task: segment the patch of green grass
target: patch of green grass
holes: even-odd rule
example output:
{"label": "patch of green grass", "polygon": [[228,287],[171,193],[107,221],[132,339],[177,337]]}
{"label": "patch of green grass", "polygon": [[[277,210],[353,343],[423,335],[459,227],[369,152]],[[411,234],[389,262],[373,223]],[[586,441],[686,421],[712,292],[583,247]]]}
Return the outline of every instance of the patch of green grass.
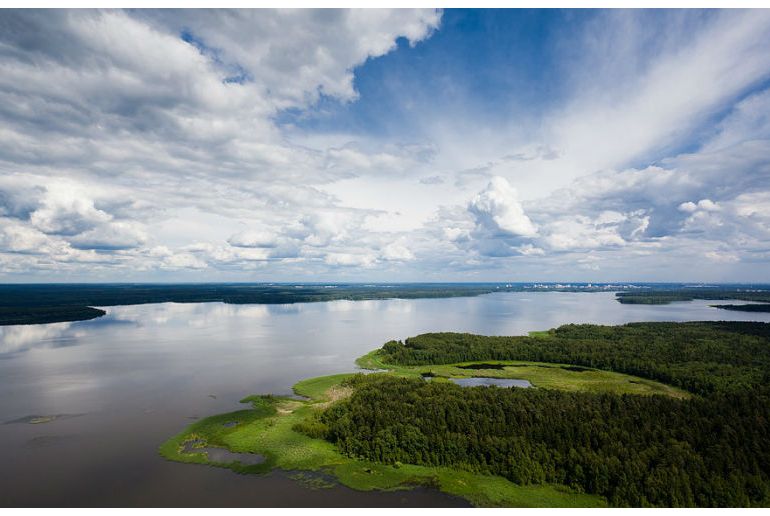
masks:
{"label": "patch of green grass", "polygon": [[380,349],[376,349],[356,359],[355,363],[359,368],[370,370],[377,370],[382,369],[384,370],[391,369],[391,366],[384,363],[380,356]]}
{"label": "patch of green grass", "polygon": [[[268,396],[250,396],[241,401],[252,404],[253,408],[210,417],[194,423],[160,447],[160,453],[166,458],[177,461],[227,467],[242,473],[261,473],[273,468],[296,471],[320,471],[332,474],[343,485],[360,490],[387,490],[406,489],[418,485],[432,486],[450,494],[462,497],[479,506],[532,507],[590,507],[607,505],[602,497],[575,493],[566,487],[549,485],[521,486],[502,478],[445,467],[429,467],[405,464],[390,465],[358,460],[340,454],[334,445],[322,439],[315,439],[293,430],[297,424],[314,419],[320,410],[333,401],[341,390],[340,383],[353,374],[343,374],[304,380],[295,386],[295,392],[310,399],[305,400]],[[239,453],[257,453],[266,457],[266,462],[256,466],[244,466],[239,463],[220,464],[210,462],[204,453],[183,453],[184,443],[198,439],[201,446],[220,446]],[[223,425],[237,420],[237,425],[229,427]],[[329,487],[324,483],[319,483],[319,487]]]}
{"label": "patch of green grass", "polygon": [[420,485],[437,488],[443,492],[464,498],[476,506],[491,507],[606,507],[606,501],[601,497],[578,493],[564,486],[545,485],[517,485],[502,477],[487,475],[445,467],[430,467],[406,464],[397,466],[361,461],[350,461],[336,467],[334,472],[340,482],[349,487],[360,490],[398,490]]}
{"label": "patch of green grass", "polygon": [[354,375],[353,373],[339,374],[314,378],[306,379],[299,382],[292,387],[295,394],[315,400],[321,400],[329,389],[333,386],[338,385],[344,380]]}
{"label": "patch of green grass", "polygon": [[443,491],[469,500],[473,505],[489,507],[520,507],[529,508],[564,507],[606,507],[607,503],[603,498],[593,495],[578,493],[565,486],[552,485],[546,484],[521,486],[513,483],[501,477],[482,475],[440,467],[438,474],[439,488]]}
{"label": "patch of green grass", "polygon": [[[577,368],[568,364],[489,360],[451,364],[420,366],[404,366],[385,363],[377,350],[357,359],[357,366],[368,369],[387,370],[396,376],[415,377],[428,373],[433,375],[432,381],[454,378],[481,377],[528,380],[534,387],[539,388],[589,392],[611,392],[621,394],[651,395],[656,394],[669,396],[682,399],[689,398],[691,394],[683,390],[659,382],[621,373],[589,368]],[[465,369],[457,366],[466,366],[483,363],[504,365],[504,369]],[[538,336],[538,338],[549,338],[546,336]],[[547,334],[549,332],[534,332]]]}
{"label": "patch of green grass", "polygon": [[505,365],[504,369],[464,369],[456,366],[472,366],[475,362],[447,365],[409,368],[415,369],[417,373],[430,372],[439,377],[456,378],[470,377],[511,378],[527,380],[535,387],[568,391],[599,392],[611,392],[619,394],[629,394],[646,395],[659,394],[679,398],[689,398],[690,394],[680,389],[654,381],[620,373],[588,368],[570,369],[574,366],[563,364],[511,361],[484,361],[484,363]]}

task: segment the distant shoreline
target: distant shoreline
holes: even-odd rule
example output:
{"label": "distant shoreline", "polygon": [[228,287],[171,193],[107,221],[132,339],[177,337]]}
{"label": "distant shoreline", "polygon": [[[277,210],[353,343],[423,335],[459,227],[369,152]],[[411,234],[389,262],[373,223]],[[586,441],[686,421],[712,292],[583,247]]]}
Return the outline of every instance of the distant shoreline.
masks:
{"label": "distant shoreline", "polygon": [[[735,300],[770,303],[770,285],[714,285],[694,286],[689,284],[575,283],[344,283],[267,284],[221,283],[181,284],[0,284],[0,326],[40,324],[89,320],[103,316],[106,312],[95,307],[134,305],[171,302],[178,303],[221,302],[227,304],[289,304],[345,300],[349,301],[470,297],[499,292],[616,292],[617,301],[623,304],[667,304],[677,301],[691,301],[695,299],[718,300]],[[755,305],[711,305],[723,309],[751,312],[768,312]]]}
{"label": "distant shoreline", "polygon": [[102,316],[105,312],[94,307],[120,306],[170,302],[183,303],[221,302],[228,304],[287,304],[343,300],[356,301],[371,300],[470,297],[497,292],[546,291],[579,292],[615,291],[623,287],[610,284],[544,284],[482,283],[452,284],[448,283],[376,284],[228,284],[52,284],[0,285],[0,325],[33,324],[87,320]]}

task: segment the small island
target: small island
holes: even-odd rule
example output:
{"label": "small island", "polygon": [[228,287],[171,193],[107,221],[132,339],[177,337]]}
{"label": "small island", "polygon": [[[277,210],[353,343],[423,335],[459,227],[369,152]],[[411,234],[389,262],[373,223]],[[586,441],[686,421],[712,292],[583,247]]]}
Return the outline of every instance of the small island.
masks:
{"label": "small island", "polygon": [[734,311],[753,312],[757,313],[764,312],[770,312],[770,304],[766,303],[757,303],[753,304],[733,304],[713,305],[709,305],[715,308]]}
{"label": "small island", "polygon": [[[723,286],[687,286],[680,285],[672,287],[662,288],[639,289],[632,291],[621,291],[616,293],[616,299],[620,304],[639,305],[664,305],[676,302],[687,302],[695,300],[731,300],[746,301],[756,303],[770,303],[770,289],[767,285],[735,287]],[[717,308],[756,306],[754,305],[711,305]],[[743,310],[743,308],[728,308],[734,310]]]}
{"label": "small island", "polygon": [[[316,483],[322,487],[331,478],[354,489],[407,489],[415,485],[431,486],[480,506],[525,507],[662,506],[767,506],[770,499],[768,468],[770,457],[770,394],[766,385],[770,372],[770,323],[636,323],[619,326],[569,325],[520,337],[497,337],[439,332],[391,342],[359,359],[357,365],[377,372],[342,374],[304,380],[293,386],[298,397],[255,395],[242,400],[249,408],[197,421],[162,445],[159,453],[171,460],[230,468],[241,473],[265,473],[274,468],[317,474]],[[524,387],[496,387],[495,381],[516,380]],[[463,387],[466,379],[485,379],[482,386]]]}

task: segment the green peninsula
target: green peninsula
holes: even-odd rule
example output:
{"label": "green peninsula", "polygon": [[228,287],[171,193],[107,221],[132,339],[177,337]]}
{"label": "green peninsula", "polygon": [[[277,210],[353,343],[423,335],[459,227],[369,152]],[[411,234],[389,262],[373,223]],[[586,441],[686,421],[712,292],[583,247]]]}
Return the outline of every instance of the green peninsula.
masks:
{"label": "green peninsula", "polygon": [[21,325],[42,324],[88,320],[97,318],[107,314],[104,310],[87,306],[0,306],[0,326],[7,325]]}
{"label": "green peninsula", "polygon": [[[295,393],[303,397],[250,396],[242,401],[251,407],[198,421],[162,445],[160,453],[171,460],[227,467],[242,473],[262,473],[274,468],[331,475],[342,484],[357,489],[404,489],[423,484],[463,498],[478,506],[536,507],[649,506],[767,506],[770,502],[770,392],[770,325],[761,323],[635,323],[622,326],[569,325],[524,337],[495,337],[450,333],[427,334],[390,343],[358,360],[359,366],[380,370],[370,374],[344,374],[305,380],[295,385]],[[533,388],[463,387],[454,382],[468,378],[528,380]]]}

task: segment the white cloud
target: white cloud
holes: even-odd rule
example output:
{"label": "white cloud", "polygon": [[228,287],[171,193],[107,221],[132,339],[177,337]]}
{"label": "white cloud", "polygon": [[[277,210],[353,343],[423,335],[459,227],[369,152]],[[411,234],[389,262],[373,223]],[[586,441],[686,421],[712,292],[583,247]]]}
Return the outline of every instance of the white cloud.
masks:
{"label": "white cloud", "polygon": [[128,249],[137,248],[147,241],[147,235],[143,230],[134,223],[128,222],[112,222],[114,223],[105,224],[79,234],[69,240],[72,246],[81,249],[121,250]]}
{"label": "white cloud", "polygon": [[447,227],[443,229],[443,233],[446,239],[453,242],[460,242],[467,241],[470,237],[470,232],[466,229],[461,228],[457,227]]}
{"label": "white cloud", "polygon": [[228,240],[228,243],[233,246],[240,247],[273,248],[278,245],[277,237],[274,233],[267,231],[244,231],[231,236]]}
{"label": "white cloud", "polygon": [[696,203],[689,201],[683,203],[679,205],[678,210],[688,213],[693,213],[699,210],[709,212],[713,212],[718,211],[721,209],[718,204],[708,199],[702,199]]}
{"label": "white cloud", "polygon": [[175,254],[164,258],[163,263],[165,267],[174,268],[202,269],[207,267],[207,263],[199,258],[190,253],[181,253],[179,254]]}
{"label": "white cloud", "polygon": [[575,249],[587,249],[617,246],[623,246],[626,242],[618,232],[616,225],[600,224],[586,217],[579,216],[574,219],[564,219],[556,221],[550,224],[548,229],[549,233],[543,239],[546,245],[552,249],[559,251]]}
{"label": "white cloud", "polygon": [[436,10],[334,9],[290,9],[279,10],[208,11],[204,17],[197,11],[180,10],[143,13],[163,26],[173,28],[177,32],[186,29],[206,46],[219,54],[220,60],[231,67],[236,65],[245,71],[249,79],[256,82],[263,92],[269,91],[275,102],[282,107],[289,105],[300,105],[315,101],[321,93],[350,101],[357,97],[353,85],[353,69],[368,59],[386,54],[395,48],[395,38],[403,35],[413,44],[426,38],[438,26],[441,15]]}
{"label": "white cloud", "polygon": [[324,260],[326,264],[333,266],[354,267],[370,267],[374,265],[376,261],[376,257],[371,254],[332,253],[326,255]]}
{"label": "white cloud", "polygon": [[488,231],[513,236],[531,237],[537,234],[537,229],[526,214],[517,198],[517,192],[504,177],[493,177],[486,189],[474,197],[469,206],[469,211],[475,216],[477,223]]}
{"label": "white cloud", "polygon": [[536,247],[531,244],[526,244],[521,246],[517,249],[518,253],[527,256],[540,256],[545,255],[545,251],[541,248]]}
{"label": "white cloud", "polygon": [[402,240],[402,241],[393,242],[385,246],[382,250],[382,258],[388,261],[410,261],[415,259],[415,256]]}
{"label": "white cloud", "polygon": [[10,219],[0,219],[0,243],[3,250],[14,252],[40,252],[44,250],[44,246],[48,243],[49,239],[46,235],[31,227],[22,224],[17,221]]}
{"label": "white cloud", "polygon": [[[565,115],[554,120],[558,149],[571,160],[577,160],[584,171],[593,171],[600,168],[624,166],[657,146],[668,147],[672,142],[690,137],[695,125],[716,112],[723,103],[766,76],[770,67],[770,56],[761,42],[766,42],[770,14],[756,10],[719,12],[687,40],[671,38],[654,43],[660,45],[656,57],[644,64],[642,75],[624,76],[622,61],[635,57],[628,52],[642,52],[627,47],[633,40],[628,29],[650,33],[650,26],[641,26],[625,12],[609,13],[602,20],[611,22],[613,17],[624,18],[623,23],[610,24],[604,52],[595,56],[599,70],[586,68],[581,84],[587,95],[573,104]],[[679,27],[669,27],[671,35]]]}
{"label": "white cloud", "polygon": [[96,208],[93,201],[85,196],[84,192],[76,187],[69,185],[59,184],[46,187],[46,192],[39,207],[29,215],[31,224],[44,233],[66,235],[75,235],[94,228],[99,225],[110,221],[112,217],[103,211]]}
{"label": "white cloud", "polygon": [[734,253],[730,253],[713,251],[709,251],[705,253],[705,257],[710,260],[721,263],[736,263],[740,261],[740,258]]}

